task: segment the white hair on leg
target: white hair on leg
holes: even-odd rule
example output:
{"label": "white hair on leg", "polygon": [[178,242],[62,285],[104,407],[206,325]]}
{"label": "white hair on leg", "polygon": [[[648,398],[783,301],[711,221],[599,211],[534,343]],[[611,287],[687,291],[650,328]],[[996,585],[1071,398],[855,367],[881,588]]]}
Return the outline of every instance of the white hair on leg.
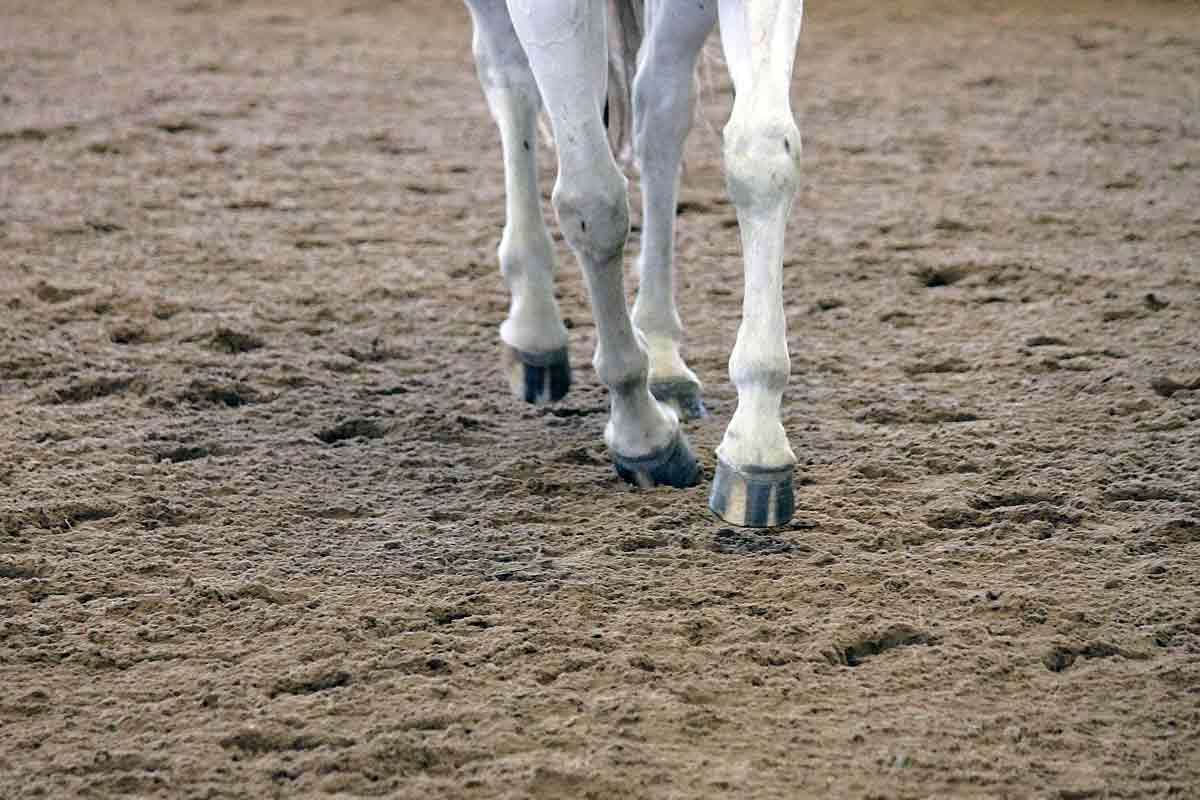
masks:
{"label": "white hair on leg", "polygon": [[561,230],[584,270],[597,326],[598,342],[593,363],[600,379],[610,390],[611,412],[605,437],[622,476],[638,484],[655,483],[690,486],[699,479],[699,470],[672,411],[654,400],[647,385],[648,359],[630,320],[623,289],[623,251],[629,228],[627,182],[614,161],[602,121],[605,90],[607,12],[605,0],[509,0],[510,14],[549,114],[557,148],[559,171],[553,199]]}
{"label": "white hair on leg", "polygon": [[686,419],[705,414],[700,397],[700,381],[681,358],[683,327],[676,308],[673,267],[676,213],[683,148],[695,116],[696,98],[695,76],[698,56],[717,19],[716,0],[699,0],[694,3],[671,5],[652,0],[647,8],[648,28],[633,92],[635,152],[642,182],[643,210],[643,236],[638,265],[640,284],[633,312],[634,322],[643,335],[649,352],[651,389],[658,398],[669,403]]}
{"label": "white hair on leg", "polygon": [[762,526],[780,524],[792,516],[791,469],[796,460],[781,423],[781,400],[790,372],[782,291],[782,264],[785,229],[799,181],[800,136],[790,106],[790,86],[802,15],[802,0],[720,0],[721,36],[736,92],[733,111],[723,135],[728,188],[738,215],[745,265],[744,313],[728,370],[738,392],[738,406],[718,450],[718,470],[711,501],[713,510],[735,524]]}
{"label": "white hair on leg", "polygon": [[514,31],[505,0],[466,0],[474,25],[473,50],[480,82],[501,135],[506,181],[506,222],[498,253],[502,274],[511,293],[511,309],[500,330],[512,391],[529,402],[545,402],[560,399],[566,392],[571,379],[566,357],[567,334],[553,292],[554,258],[552,244],[544,222],[537,180],[536,150],[537,138],[536,118],[541,105],[540,94],[523,49]]}

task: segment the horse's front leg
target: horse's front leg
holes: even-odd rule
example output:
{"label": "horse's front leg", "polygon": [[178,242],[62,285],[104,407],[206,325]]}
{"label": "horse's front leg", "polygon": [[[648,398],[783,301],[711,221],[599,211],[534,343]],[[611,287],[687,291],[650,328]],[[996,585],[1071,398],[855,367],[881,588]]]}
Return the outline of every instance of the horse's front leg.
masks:
{"label": "horse's front leg", "polygon": [[480,82],[500,132],[504,159],[506,198],[506,222],[498,253],[502,273],[512,296],[509,312],[500,329],[505,366],[514,395],[534,404],[560,400],[568,391],[571,376],[567,355],[567,336],[554,295],[553,279],[554,263],[552,244],[545,225],[537,181],[537,114],[541,106],[538,89],[523,49],[512,26],[505,0],[466,0],[474,25],[473,50]]}
{"label": "horse's front leg", "polygon": [[781,400],[790,372],[782,291],[782,264],[785,228],[799,181],[800,136],[792,115],[789,97],[793,63],[802,17],[802,0],[722,0],[720,7],[721,36],[737,93],[732,114],[723,134],[728,188],[737,213],[745,262],[744,315],[730,362],[730,376],[738,391],[738,407],[717,450],[718,466],[710,501],[712,510],[734,524],[756,527],[784,524],[793,514],[792,468],[796,460],[781,423]]}
{"label": "horse's front leg", "polygon": [[685,419],[705,416],[700,381],[680,356],[684,330],[676,307],[674,277],[676,211],[683,146],[692,125],[696,105],[695,70],[698,55],[717,18],[716,3],[680,4],[652,0],[647,5],[647,33],[633,90],[634,138],[636,156],[642,180],[643,208],[643,236],[638,265],[640,284],[633,311],[634,323],[643,335],[649,352],[651,392],[659,399],[671,405]]}
{"label": "horse's front leg", "polygon": [[648,359],[629,316],[623,289],[623,251],[629,228],[627,185],[611,154],[602,120],[606,71],[606,3],[602,0],[509,0],[513,24],[524,47],[550,117],[558,152],[559,173],[552,198],[561,230],[584,270],[596,321],[598,341],[593,363],[599,377],[610,391],[611,413],[605,436],[621,477],[640,485],[694,486],[701,474],[673,411],[656,401],[648,389]]}

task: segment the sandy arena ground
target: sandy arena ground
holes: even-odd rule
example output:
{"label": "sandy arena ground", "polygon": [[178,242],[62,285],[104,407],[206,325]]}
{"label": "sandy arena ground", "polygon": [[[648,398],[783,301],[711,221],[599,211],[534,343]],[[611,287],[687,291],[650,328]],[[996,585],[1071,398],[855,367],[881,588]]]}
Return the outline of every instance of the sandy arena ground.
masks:
{"label": "sandy arena ground", "polygon": [[[800,457],[796,522],[766,533],[730,529],[706,513],[706,489],[635,491],[617,482],[601,443],[607,400],[589,365],[595,336],[578,269],[559,241],[561,294],[578,384],[563,405],[539,409],[510,400],[496,355],[507,300],[494,259],[504,212],[498,138],[473,75],[466,10],[456,2],[185,0],[158,3],[7,0],[0,16],[0,792],[5,798],[386,796],[403,798],[1024,797],[1069,798],[1200,797],[1200,29],[1195,2],[998,2],[810,3],[793,98],[805,137],[804,182],[790,229],[786,275],[793,369],[785,421]],[[681,306],[713,419],[687,427],[707,470],[736,400],[724,372],[740,313],[741,273],[733,211],[725,198],[717,135],[728,100],[715,68],[704,99],[711,126],[693,135],[680,216]],[[542,150],[544,190],[553,182],[553,153]]]}

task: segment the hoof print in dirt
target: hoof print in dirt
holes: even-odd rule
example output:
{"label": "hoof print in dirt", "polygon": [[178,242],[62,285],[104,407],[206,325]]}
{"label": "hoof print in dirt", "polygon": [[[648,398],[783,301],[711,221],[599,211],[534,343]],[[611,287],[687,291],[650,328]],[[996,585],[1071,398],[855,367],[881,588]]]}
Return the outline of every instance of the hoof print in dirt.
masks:
{"label": "hoof print in dirt", "polygon": [[386,433],[386,429],[379,423],[373,420],[361,419],[350,419],[330,428],[325,429],[316,433],[317,438],[328,445],[347,440],[360,438],[367,439],[375,439],[383,437]]}
{"label": "hoof print in dirt", "polygon": [[1162,397],[1170,398],[1175,394],[1182,391],[1189,391],[1200,390],[1200,376],[1190,381],[1182,382],[1176,380],[1168,376],[1159,376],[1151,379],[1151,387],[1155,393]]}
{"label": "hoof print in dirt", "polygon": [[698,484],[702,476],[702,471],[692,452],[686,436],[680,431],[667,447],[641,458],[626,458],[614,453],[613,458],[616,471],[621,479],[640,488],[650,488],[656,486],[669,486],[677,488],[688,488]]}
{"label": "hoof print in dirt", "polygon": [[790,553],[796,548],[793,544],[784,540],[765,534],[730,528],[720,528],[715,534],[709,549],[718,553],[740,555],[769,555]]}
{"label": "hoof print in dirt", "polygon": [[208,341],[208,347],[214,351],[236,355],[253,351],[262,348],[266,343],[257,336],[232,330],[227,328],[219,328],[211,336]]}
{"label": "hoof print in dirt", "polygon": [[954,265],[943,265],[941,266],[923,266],[912,273],[913,277],[923,286],[927,288],[937,288],[950,286],[963,280],[968,274],[967,270],[960,266]]}
{"label": "hoof print in dirt", "polygon": [[272,698],[282,694],[297,695],[306,695],[346,686],[351,682],[351,676],[349,672],[341,670],[319,674],[306,677],[286,677],[277,681],[270,692]]}
{"label": "hoof print in dirt", "polygon": [[179,401],[193,405],[215,405],[235,408],[257,402],[261,399],[259,393],[252,387],[236,382],[229,382],[195,379],[176,397]]}
{"label": "hoof print in dirt", "polygon": [[56,390],[45,399],[47,403],[53,405],[83,403],[111,396],[123,394],[135,387],[135,379],[128,377],[101,376],[77,381],[61,389]]}
{"label": "hoof print in dirt", "polygon": [[1123,657],[1137,659],[1146,658],[1145,654],[1128,653],[1113,644],[1102,642],[1092,642],[1079,647],[1072,647],[1064,645],[1057,645],[1046,652],[1042,657],[1042,662],[1048,671],[1057,672],[1062,672],[1073,666],[1080,657],[1088,660],[1102,658]]}
{"label": "hoof print in dirt", "polygon": [[213,448],[202,446],[197,446],[181,445],[181,446],[157,453],[156,460],[162,462],[180,463],[208,457],[216,454]]}
{"label": "hoof print in dirt", "polygon": [[58,304],[66,302],[78,297],[92,293],[94,289],[90,288],[61,287],[50,284],[44,281],[39,281],[32,290],[35,297],[42,302],[49,304]]}
{"label": "hoof print in dirt", "polygon": [[834,657],[830,659],[833,663],[851,667],[859,666],[869,659],[894,649],[922,645],[927,646],[936,645],[941,641],[938,637],[905,624],[893,624],[874,634],[863,636],[836,650]]}
{"label": "hoof print in dirt", "polygon": [[113,328],[109,333],[109,340],[116,345],[129,346],[144,344],[150,341],[150,336],[146,329],[137,325],[124,325]]}
{"label": "hoof print in dirt", "polygon": [[249,729],[226,737],[220,740],[221,747],[228,750],[236,750],[252,756],[274,753],[300,752],[325,747],[331,750],[348,747],[354,744],[354,740],[343,737],[327,737],[304,733],[265,732],[253,729]]}

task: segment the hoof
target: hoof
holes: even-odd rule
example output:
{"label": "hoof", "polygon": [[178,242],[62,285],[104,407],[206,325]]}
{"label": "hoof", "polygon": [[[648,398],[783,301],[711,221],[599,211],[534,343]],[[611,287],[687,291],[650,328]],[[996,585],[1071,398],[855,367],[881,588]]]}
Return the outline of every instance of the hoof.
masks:
{"label": "hoof", "polygon": [[571,383],[571,372],[566,348],[544,353],[529,353],[504,344],[503,349],[504,364],[513,394],[518,398],[534,404],[544,404],[558,401],[566,395]]}
{"label": "hoof", "polygon": [[709,502],[710,509],[723,520],[737,526],[761,528],[783,525],[792,518],[794,510],[792,468],[761,469],[745,468],[737,470],[719,458]]}
{"label": "hoof", "polygon": [[693,382],[685,380],[651,382],[650,389],[652,394],[660,402],[673,408],[680,420],[695,420],[707,417],[707,411],[703,403],[699,385]]}
{"label": "hoof", "polygon": [[678,488],[687,488],[698,484],[702,476],[700,467],[692,452],[685,435],[679,430],[671,443],[660,450],[640,458],[625,458],[613,452],[613,459],[617,474],[628,483],[644,488],[666,485]]}

